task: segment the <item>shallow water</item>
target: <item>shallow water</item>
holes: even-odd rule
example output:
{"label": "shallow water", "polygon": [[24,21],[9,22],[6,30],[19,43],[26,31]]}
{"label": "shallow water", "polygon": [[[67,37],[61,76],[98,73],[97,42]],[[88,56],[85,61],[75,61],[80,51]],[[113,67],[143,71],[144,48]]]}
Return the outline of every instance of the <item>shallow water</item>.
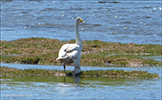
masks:
{"label": "shallow water", "polygon": [[9,41],[18,39],[23,38],[36,37],[53,38],[51,39],[68,40],[75,39],[74,32],[74,19],[79,16],[82,17],[85,23],[81,25],[81,32],[80,32],[82,40],[100,40],[110,42],[132,43],[145,44],[161,44],[162,33],[161,32],[161,1],[159,0],[140,0],[136,1],[130,0],[131,1],[125,0],[114,2],[112,0],[108,2],[92,1],[64,1],[58,2],[60,1],[32,0],[2,0],[1,5],[1,27],[2,25],[1,34],[1,40],[5,40]]}
{"label": "shallow water", "polygon": [[158,61],[161,61],[162,63],[162,56],[160,55],[158,56],[153,56],[143,57],[141,58],[146,58]]}
{"label": "shallow water", "polygon": [[[40,37],[63,40],[68,40],[75,39],[74,34],[74,19],[79,16],[82,17],[85,23],[81,24],[81,28],[80,32],[82,40],[100,40],[110,42],[132,43],[143,44],[161,44],[162,33],[161,32],[161,1],[159,0],[154,1],[152,0],[142,1],[144,0],[132,1],[124,0],[116,2],[82,1],[62,1],[30,0],[1,0],[1,40],[8,40],[6,41],[16,40],[22,38],[36,37]],[[161,71],[161,67],[143,67],[137,68],[119,67],[121,68],[113,67],[100,67],[82,66],[81,69],[84,70],[109,70],[113,69],[122,70],[142,70],[147,71],[151,73],[157,73],[160,77],[159,79],[136,79],[114,78],[85,78],[59,77],[18,77],[10,79],[1,79],[1,99],[5,100],[12,99],[18,99],[18,100],[26,98],[27,99],[161,99]],[[13,68],[24,69],[36,69],[34,68],[42,69],[59,70],[63,70],[63,66],[40,65],[12,64],[1,63],[1,66],[5,66]],[[66,70],[73,70],[74,66],[68,66]],[[150,59],[156,59],[155,57]]]}
{"label": "shallow water", "polygon": [[[4,80],[6,79],[1,80],[1,95],[2,99],[31,99],[159,99],[161,98],[160,79],[153,79],[147,80],[137,79],[133,79],[103,78],[87,78],[75,79],[71,77],[58,77],[60,78],[54,77],[17,77],[19,78],[8,79]],[[80,81],[80,85],[76,83]]]}
{"label": "shallow water", "polygon": [[[81,66],[81,70],[83,71],[94,70],[121,70],[130,71],[134,70],[141,71],[148,71],[150,73],[155,73],[159,74],[160,77],[161,75],[161,67],[140,67],[136,68],[126,67],[99,67],[95,66],[97,67],[87,66]],[[22,64],[6,63],[1,63],[1,66],[6,66],[11,68],[24,69],[37,69],[52,70],[63,70],[63,66],[49,65],[38,65],[26,64]],[[66,70],[71,71],[75,70],[74,69],[74,67],[72,66],[68,66],[67,65]]]}
{"label": "shallow water", "polygon": [[[109,70],[113,69],[120,70],[142,70],[147,71],[151,73],[157,73],[160,77],[161,78],[155,79],[138,79],[116,78],[100,78],[102,77],[94,78],[83,78],[75,77],[77,78],[69,77],[35,77],[37,76],[29,77],[18,77],[10,79],[1,79],[1,98],[4,99],[21,99],[25,98],[30,99],[161,99],[161,79],[162,81],[161,74],[161,67],[145,67],[137,68],[119,67],[121,68],[113,67],[108,68],[106,67],[97,67],[85,66],[87,67],[82,66],[81,69],[84,70]],[[42,65],[37,65],[15,64],[11,64],[1,63],[1,66],[5,66],[13,68],[24,69],[36,69],[34,68],[42,69],[59,70],[63,70],[63,66]],[[69,66],[68,65],[67,70],[73,70],[73,66]]]}

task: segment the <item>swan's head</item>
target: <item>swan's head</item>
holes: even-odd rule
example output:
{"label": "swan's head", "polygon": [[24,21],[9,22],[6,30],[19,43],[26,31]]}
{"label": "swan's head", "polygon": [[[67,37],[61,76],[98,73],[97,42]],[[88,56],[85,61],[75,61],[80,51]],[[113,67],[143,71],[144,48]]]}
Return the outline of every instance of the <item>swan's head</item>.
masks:
{"label": "swan's head", "polygon": [[78,23],[84,23],[82,18],[78,17],[76,19],[76,23],[80,24]]}

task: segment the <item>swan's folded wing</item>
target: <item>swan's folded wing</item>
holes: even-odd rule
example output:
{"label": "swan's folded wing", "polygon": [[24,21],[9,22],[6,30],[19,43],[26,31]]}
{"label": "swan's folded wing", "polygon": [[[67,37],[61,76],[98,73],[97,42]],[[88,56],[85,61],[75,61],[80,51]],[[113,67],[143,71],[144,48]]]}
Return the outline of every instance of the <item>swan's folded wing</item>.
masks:
{"label": "swan's folded wing", "polygon": [[66,54],[68,55],[67,56],[71,59],[76,59],[78,56],[78,52],[79,51],[75,50]]}
{"label": "swan's folded wing", "polygon": [[79,45],[75,44],[69,44],[68,48],[66,50],[67,54],[69,52],[73,52],[74,50],[78,50],[79,49]]}
{"label": "swan's folded wing", "polygon": [[[59,52],[59,57],[58,58],[69,56],[71,56],[70,58],[76,57],[74,56],[78,54],[76,53],[78,52],[76,52],[78,50],[79,46],[76,44],[64,44],[61,48]],[[73,51],[74,51],[74,52],[73,53]],[[76,51],[75,51],[75,50],[76,50]],[[73,55],[73,56],[72,56],[72,55]]]}
{"label": "swan's folded wing", "polygon": [[65,57],[67,52],[65,51],[68,49],[69,45],[68,44],[64,44],[61,48],[59,52],[59,59],[61,57]]}
{"label": "swan's folded wing", "polygon": [[72,59],[76,59],[77,58],[79,53],[77,52],[79,51],[75,50],[74,51],[64,54],[66,55],[63,54],[64,52],[61,54],[60,55],[56,60],[57,61],[63,59],[61,60],[69,58],[72,60]]}

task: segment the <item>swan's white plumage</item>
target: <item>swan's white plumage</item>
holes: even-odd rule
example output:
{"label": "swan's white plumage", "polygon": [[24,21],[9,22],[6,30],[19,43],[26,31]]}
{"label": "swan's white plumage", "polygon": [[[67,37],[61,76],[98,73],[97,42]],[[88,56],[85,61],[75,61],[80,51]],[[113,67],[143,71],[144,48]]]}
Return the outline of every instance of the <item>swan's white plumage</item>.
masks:
{"label": "swan's white plumage", "polygon": [[[81,49],[79,45],[75,44],[64,44],[61,48],[59,52],[59,57],[55,60],[66,59],[72,59],[70,60],[74,59],[77,59],[78,58],[80,53],[81,53]],[[64,63],[63,61],[62,63]],[[68,63],[68,62],[67,61],[67,63]]]}
{"label": "swan's white plumage", "polygon": [[[83,20],[79,17],[77,17],[76,20],[75,26],[75,30],[76,44],[64,44],[61,48],[59,52],[58,57],[56,60],[57,61],[61,61],[59,62],[64,63],[64,67],[65,69],[65,64],[67,64],[74,63],[75,71],[74,69],[75,74],[79,72],[80,72],[80,65],[81,51],[83,47],[82,44],[82,42],[79,35],[79,25],[81,21],[83,24]],[[78,72],[75,72],[76,71]]]}

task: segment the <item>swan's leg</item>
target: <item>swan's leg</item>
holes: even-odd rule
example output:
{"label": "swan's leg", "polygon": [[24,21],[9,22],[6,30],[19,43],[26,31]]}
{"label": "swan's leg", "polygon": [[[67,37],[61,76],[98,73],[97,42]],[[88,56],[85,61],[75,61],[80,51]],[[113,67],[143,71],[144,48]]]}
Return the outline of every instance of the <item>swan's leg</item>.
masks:
{"label": "swan's leg", "polygon": [[74,72],[73,70],[72,74],[74,78],[76,74],[80,74],[81,72],[81,71],[80,67],[75,67]]}
{"label": "swan's leg", "polygon": [[80,60],[76,59],[73,59],[74,65],[74,71],[72,72],[73,76],[74,77],[76,76],[74,75],[81,73],[80,64]]}
{"label": "swan's leg", "polygon": [[63,68],[64,66],[64,72],[66,72],[66,67],[64,63]]}

